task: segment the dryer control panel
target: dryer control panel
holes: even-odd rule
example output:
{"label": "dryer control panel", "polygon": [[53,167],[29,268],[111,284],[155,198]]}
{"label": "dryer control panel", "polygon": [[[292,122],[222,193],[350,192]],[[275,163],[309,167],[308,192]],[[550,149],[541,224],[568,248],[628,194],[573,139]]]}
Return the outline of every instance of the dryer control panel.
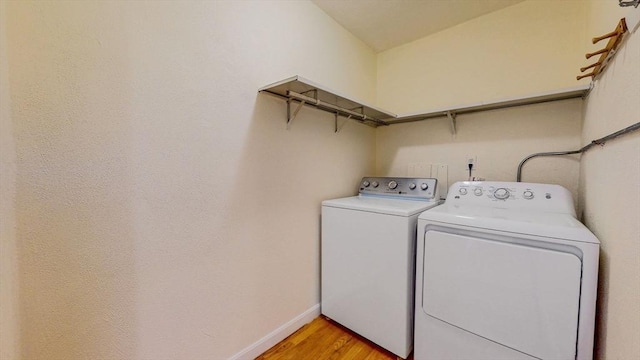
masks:
{"label": "dryer control panel", "polygon": [[397,197],[430,200],[437,199],[438,195],[437,186],[437,179],[433,178],[414,178],[392,177],[364,177],[360,183],[359,190],[359,194],[364,195],[393,196]]}
{"label": "dryer control panel", "polygon": [[455,183],[450,187],[446,203],[458,206],[483,206],[508,209],[526,209],[549,212],[567,213],[575,215],[573,200],[571,193],[565,188],[559,185],[548,184],[513,182],[472,182],[466,181]]}

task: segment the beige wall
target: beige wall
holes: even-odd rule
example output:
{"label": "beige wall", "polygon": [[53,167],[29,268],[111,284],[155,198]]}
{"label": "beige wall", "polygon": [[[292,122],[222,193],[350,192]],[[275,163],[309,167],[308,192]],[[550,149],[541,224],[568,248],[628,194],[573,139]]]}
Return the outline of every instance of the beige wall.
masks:
{"label": "beige wall", "polygon": [[6,21],[5,2],[0,2],[0,359],[9,360],[20,358],[19,347],[19,320],[18,297],[19,293],[17,246],[15,206],[16,182],[16,159],[15,142],[13,136],[13,128],[11,119],[6,40]]}
{"label": "beige wall", "polygon": [[[90,3],[2,2],[1,143],[1,346],[0,358],[228,358],[318,303],[319,201],[352,193],[358,178],[366,174],[406,175],[410,163],[448,163],[450,182],[464,179],[467,154],[479,158],[475,175],[494,180],[514,180],[517,163],[531,152],[572,149],[637,120],[638,35],[631,39],[586,101],[573,100],[460,116],[455,137],[444,119],[373,129],[350,123],[339,134],[333,134],[333,116],[304,107],[289,132],[284,129],[285,106],[281,100],[255,93],[259,87],[298,73],[335,89],[400,113],[574,86],[578,67],[586,65],[583,54],[594,49],[587,39],[610,30],[619,16],[617,5],[595,0],[582,7],[571,1],[528,1],[377,55],[307,2],[265,1],[238,2],[226,1],[189,4],[129,2]],[[637,357],[640,317],[639,242],[639,140],[635,134],[588,153],[579,164],[576,157],[532,160],[525,168],[523,181],[559,183],[571,189],[583,204],[585,221],[602,240],[602,263],[597,342],[598,358],[623,359]],[[22,275],[17,294],[17,269]]]}
{"label": "beige wall", "polygon": [[[596,343],[596,355],[598,359],[632,359],[640,357],[640,133],[636,132],[609,142],[604,147],[595,147],[584,155],[581,161],[581,176],[580,197],[583,204],[583,220],[601,241],[601,246]],[[595,87],[585,102],[584,112],[583,143],[599,138],[640,121],[640,107],[637,102],[640,88],[640,31],[628,38],[604,73],[596,82]],[[621,11],[617,6],[607,6],[599,1],[591,1],[589,9],[590,19],[589,24],[590,32],[593,36],[611,31],[628,10]]]}
{"label": "beige wall", "polygon": [[[378,104],[398,113],[424,111],[446,106],[461,105],[559,89],[577,85],[575,77],[583,57],[586,10],[570,1],[527,1],[475,19],[408,44],[378,54]],[[379,128],[377,132],[377,171],[382,175],[407,176],[409,164],[417,163],[447,164],[449,184],[467,179],[467,156],[478,158],[474,175],[488,180],[515,181],[517,166],[524,157],[534,152],[571,150],[580,147],[582,101],[578,99],[458,116],[457,121],[458,134],[453,137],[447,118]],[[569,156],[556,158],[540,158],[529,161],[523,170],[523,181],[555,183],[568,187],[577,200],[579,157]]]}
{"label": "beige wall", "polygon": [[374,172],[375,130],[349,122],[338,135],[333,133],[333,116],[304,107],[290,131],[285,130],[285,102],[266,95],[257,95],[257,88],[297,73],[369,102],[375,99],[375,54],[309,2],[269,1],[184,3],[168,2],[13,2],[6,4],[12,112],[17,158],[17,219],[20,259],[23,357],[28,359],[127,358],[224,359],[233,355],[319,302],[319,212],[322,199],[353,194],[359,177]]}
{"label": "beige wall", "polygon": [[[583,54],[600,48],[590,43],[591,38],[611,31],[628,10],[619,8],[616,1],[593,1],[581,7],[574,2],[553,2],[529,1],[474,20],[406,45],[379,54],[378,81],[378,104],[396,112],[412,112],[443,106],[469,103],[576,85],[577,68],[589,64]],[[464,163],[467,155],[476,155],[478,159],[477,175],[492,180],[514,180],[517,163],[527,154],[542,151],[575,149],[595,139],[640,121],[637,95],[640,91],[640,37],[637,32],[625,44],[586,100],[573,100],[508,109],[458,117],[458,135],[451,136],[448,121],[443,119],[379,128],[377,132],[377,170],[382,175],[405,175],[411,163],[448,163],[450,183],[465,178]],[[596,359],[636,359],[640,352],[640,237],[640,139],[635,133],[591,150],[582,157],[540,158],[528,162],[523,173],[523,181],[558,183],[570,189],[579,203],[584,221],[602,242],[602,248],[596,338]],[[552,56],[541,50],[549,46],[557,47]],[[501,31],[509,24],[513,24],[514,32]],[[526,44],[514,49],[508,44]],[[470,55],[463,55],[466,49],[473,49]],[[539,69],[537,64],[543,64],[546,71]]]}
{"label": "beige wall", "polygon": [[[523,2],[469,21],[402,46],[378,54],[378,105],[397,113],[418,112],[446,106],[473,103],[553,90],[577,85],[575,78],[584,58],[583,44],[585,29],[585,7],[577,5],[576,1],[537,0]],[[580,83],[589,83],[586,79]]]}
{"label": "beige wall", "polygon": [[[380,175],[397,176],[408,176],[410,163],[447,164],[449,185],[468,179],[467,156],[478,159],[472,175],[495,181],[515,181],[517,166],[522,159],[532,153],[546,151],[557,151],[579,148],[582,111],[582,100],[574,99],[557,102],[505,109],[458,116],[456,136],[451,133],[449,121],[445,118],[377,128],[377,171]],[[523,181],[555,183],[566,187],[577,197],[579,165],[579,158],[572,156],[553,158],[539,158],[528,161],[523,170]]]}

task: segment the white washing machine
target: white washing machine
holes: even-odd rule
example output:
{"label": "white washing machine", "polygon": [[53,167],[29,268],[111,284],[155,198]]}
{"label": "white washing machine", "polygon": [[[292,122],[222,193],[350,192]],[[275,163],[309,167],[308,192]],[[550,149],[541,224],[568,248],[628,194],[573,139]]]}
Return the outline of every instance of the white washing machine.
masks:
{"label": "white washing machine", "polygon": [[417,249],[416,283],[415,360],[470,359],[554,359],[592,359],[599,249],[599,241],[576,217],[571,195],[565,188],[555,185],[502,182],[458,182],[451,187],[445,204],[422,214],[419,219]]}
{"label": "white washing machine", "polygon": [[413,346],[413,315],[415,260],[415,243],[418,217],[420,213],[439,204],[436,179],[416,178],[363,178],[358,196],[324,201],[322,205],[321,284],[321,311],[324,315],[404,359],[408,356]]}

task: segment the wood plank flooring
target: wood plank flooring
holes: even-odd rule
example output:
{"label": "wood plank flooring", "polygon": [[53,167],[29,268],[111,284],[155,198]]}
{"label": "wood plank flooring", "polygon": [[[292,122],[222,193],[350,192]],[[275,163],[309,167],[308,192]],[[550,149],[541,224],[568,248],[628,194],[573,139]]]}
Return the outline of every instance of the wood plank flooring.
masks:
{"label": "wood plank flooring", "polygon": [[[351,360],[397,360],[396,356],[334,322],[320,316],[262,354],[256,360]],[[414,356],[410,355],[408,360],[412,360]]]}

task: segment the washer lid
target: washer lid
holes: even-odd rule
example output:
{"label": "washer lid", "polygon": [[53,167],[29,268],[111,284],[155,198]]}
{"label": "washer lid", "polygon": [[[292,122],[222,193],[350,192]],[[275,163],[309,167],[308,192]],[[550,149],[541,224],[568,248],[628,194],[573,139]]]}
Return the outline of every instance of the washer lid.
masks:
{"label": "washer lid", "polygon": [[442,223],[459,225],[483,229],[493,230],[568,240],[599,244],[599,239],[579,221],[569,214],[534,211],[483,207],[479,206],[460,206],[446,204],[425,212],[418,219]]}
{"label": "washer lid", "polygon": [[426,201],[399,199],[385,197],[361,196],[350,197],[323,201],[321,206],[356,210],[384,214],[400,216],[410,216],[418,214],[439,204],[437,201]]}

